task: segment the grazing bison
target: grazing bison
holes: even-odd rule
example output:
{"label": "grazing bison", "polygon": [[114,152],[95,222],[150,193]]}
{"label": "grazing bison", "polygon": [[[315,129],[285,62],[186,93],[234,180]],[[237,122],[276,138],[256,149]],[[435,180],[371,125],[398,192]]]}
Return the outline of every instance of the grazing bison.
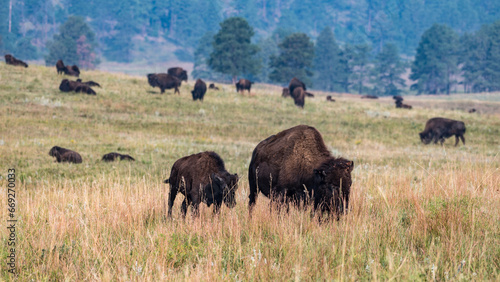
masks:
{"label": "grazing bison", "polygon": [[306,93],[302,87],[296,87],[291,94],[291,95],[294,100],[295,105],[302,108],[304,107]]}
{"label": "grazing bison", "polygon": [[249,201],[250,214],[260,191],[275,204],[287,204],[292,203],[298,206],[313,203],[314,211],[331,213],[336,211],[337,215],[348,209],[351,183],[351,173],[353,169],[353,162],[343,158],[336,158],[332,156],[325,145],[321,135],[315,128],[305,125],[300,125],[283,131],[260,142],[253,151],[248,173],[250,190]]}
{"label": "grazing bison", "polygon": [[243,95],[244,90],[248,90],[248,93],[250,93],[252,82],[246,79],[241,79],[235,84],[236,86],[237,93],[238,92],[242,91],[241,92]]}
{"label": "grazing bison", "polygon": [[332,98],[333,97],[329,95],[329,96],[326,97],[327,102],[328,101],[334,102],[336,101]]}
{"label": "grazing bison", "polygon": [[194,88],[195,89],[191,91],[193,100],[195,100],[196,101],[198,99],[202,101],[207,90],[206,84],[203,80],[199,79],[198,78],[195,84]]}
{"label": "grazing bison", "polygon": [[56,67],[57,71],[58,74],[62,74],[66,72],[66,68],[62,60],[58,60],[56,63]]}
{"label": "grazing bison", "polygon": [[28,66],[28,64],[27,64],[21,60],[17,59],[13,56],[9,54],[4,55],[6,64],[16,66],[24,66],[26,69]]}
{"label": "grazing bison", "polygon": [[109,153],[104,155],[103,154],[102,161],[109,162],[117,160],[117,159],[122,160],[135,161],[135,159],[129,155],[121,154],[114,152]]}
{"label": "grazing bison", "polygon": [[290,82],[288,88],[291,96],[295,88],[300,87],[304,90],[307,90],[306,86],[303,82],[298,79],[294,77],[295,78],[292,78]]}
{"label": "grazing bison", "polygon": [[174,88],[175,89],[174,93],[178,93],[180,96],[180,92],[178,88],[181,84],[181,80],[169,74],[161,73],[156,74],[152,73],[147,75],[148,79],[148,83],[153,87],[159,87],[162,95],[165,91],[165,89],[170,89]]}
{"label": "grazing bison", "polygon": [[177,78],[182,81],[188,81],[188,76],[186,70],[180,67],[174,67],[168,69],[167,73]]}
{"label": "grazing bison", "polygon": [[89,86],[78,81],[71,81],[67,79],[63,79],[59,87],[60,91],[65,92],[69,92],[73,91],[79,93],[85,93],[91,95],[96,95],[96,92]]}
{"label": "grazing bison", "polygon": [[466,130],[464,122],[460,121],[454,120],[438,117],[429,119],[426,123],[424,131],[419,133],[421,141],[425,144],[429,144],[433,140],[435,145],[439,140],[442,146],[445,139],[455,135],[456,139],[455,147],[459,142],[459,137],[465,146],[465,139],[463,135],[465,134]]}
{"label": "grazing bison", "polygon": [[187,211],[188,205],[191,205],[194,215],[198,215],[198,205],[202,202],[208,205],[215,204],[214,213],[217,213],[223,201],[230,209],[236,205],[235,192],[238,187],[238,178],[237,174],[231,174],[226,171],[223,160],[214,152],[208,151],[184,157],[176,161],[172,167],[169,179],[165,180],[164,183],[170,183],[170,188],[168,204],[168,216],[171,217],[172,207],[178,191],[185,196],[181,209],[182,215],[185,216]]}
{"label": "grazing bison", "polygon": [[410,105],[405,104],[401,101],[403,100],[396,100],[395,102],[396,108],[399,108],[412,109],[412,106]]}
{"label": "grazing bison", "polygon": [[209,89],[218,90],[220,89],[216,86],[214,85],[216,84],[212,83],[209,85]]}
{"label": "grazing bison", "polygon": [[374,95],[365,95],[361,96],[361,99],[378,99],[378,96]]}
{"label": "grazing bison", "polygon": [[56,158],[56,161],[60,163],[60,162],[81,163],[82,163],[82,159],[80,155],[77,152],[57,146],[53,146],[49,152],[49,155]]}
{"label": "grazing bison", "polygon": [[283,88],[282,91],[282,97],[286,98],[289,97],[290,97],[290,92],[288,88]]}
{"label": "grazing bison", "polygon": [[90,86],[94,86],[101,87],[100,84],[94,81],[88,81],[84,82],[80,79],[77,79],[76,81],[83,84]]}

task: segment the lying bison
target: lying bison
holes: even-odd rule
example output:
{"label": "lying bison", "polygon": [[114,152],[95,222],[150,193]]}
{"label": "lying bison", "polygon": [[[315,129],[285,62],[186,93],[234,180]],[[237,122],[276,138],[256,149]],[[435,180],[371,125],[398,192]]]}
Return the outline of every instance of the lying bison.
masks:
{"label": "lying bison", "polygon": [[329,96],[326,97],[326,100],[331,102],[335,102],[335,99],[331,98],[333,97],[329,95]]}
{"label": "lying bison", "polygon": [[424,131],[419,133],[421,141],[425,144],[429,144],[433,140],[435,145],[439,140],[442,146],[443,142],[444,144],[445,139],[455,135],[456,139],[455,147],[459,142],[459,137],[465,146],[465,139],[463,135],[465,134],[466,130],[464,122],[438,117],[429,119],[426,123]]}
{"label": "lying bison", "polygon": [[167,73],[177,78],[182,81],[188,81],[188,76],[186,70],[180,67],[174,67],[168,69]]}
{"label": "lying bison", "polygon": [[194,88],[195,89],[191,91],[193,100],[195,100],[196,101],[198,99],[202,101],[207,90],[206,84],[203,80],[199,79],[198,78],[195,84]]}
{"label": "lying bison", "polygon": [[56,158],[56,161],[60,163],[61,162],[66,162],[75,163],[77,164],[82,163],[82,159],[80,155],[77,152],[57,146],[53,146],[49,152],[49,155]]}
{"label": "lying bison", "polygon": [[212,83],[209,85],[209,89],[218,90],[220,89],[216,86],[214,85],[216,84]]}
{"label": "lying bison", "polygon": [[96,92],[89,86],[78,81],[71,81],[67,79],[63,79],[59,87],[60,91],[65,92],[71,92],[73,91],[79,93],[85,93],[91,95],[96,95]]}
{"label": "lying bison", "polygon": [[147,75],[148,79],[148,83],[153,87],[159,87],[161,91],[161,95],[162,94],[164,93],[166,89],[170,89],[174,88],[175,89],[174,93],[176,93],[180,94],[179,88],[181,84],[181,80],[169,74],[162,73],[158,73],[158,74],[153,73]]}
{"label": "lying bison", "polygon": [[248,174],[250,190],[249,201],[249,207],[250,213],[260,191],[275,204],[283,204],[287,206],[290,202],[298,206],[312,204],[315,211],[339,214],[348,209],[351,183],[351,173],[353,169],[353,162],[343,158],[336,158],[332,156],[325,145],[321,135],[315,128],[305,125],[299,125],[269,137],[258,144],[253,152]]}
{"label": "lying bison", "polygon": [[243,95],[244,90],[248,90],[248,93],[250,93],[252,82],[246,79],[240,79],[236,84],[235,83],[236,87],[237,92],[241,92]]}
{"label": "lying bison", "polygon": [[67,75],[72,76],[79,77],[80,73],[80,71],[77,65],[69,66],[65,66],[62,60],[58,60],[56,63],[56,67],[58,74],[63,73]]}
{"label": "lying bison", "polygon": [[24,66],[26,69],[28,66],[28,64],[27,64],[21,60],[17,59],[13,56],[9,54],[4,55],[6,64],[16,66]]}
{"label": "lying bison", "polygon": [[76,81],[83,84],[90,86],[94,86],[101,87],[100,84],[94,81],[88,81],[84,82],[80,79],[77,79]]}
{"label": "lying bison", "polygon": [[214,152],[208,151],[184,157],[176,161],[172,167],[169,179],[165,180],[164,183],[170,183],[170,188],[168,204],[168,216],[171,217],[172,209],[178,191],[185,196],[181,209],[182,215],[185,216],[187,211],[188,205],[191,205],[194,215],[198,215],[198,208],[200,203],[203,202],[209,206],[214,203],[214,213],[217,213],[223,202],[230,208],[236,206],[235,193],[238,187],[238,178],[237,174],[231,174],[226,171],[223,160]]}
{"label": "lying bison", "polygon": [[112,152],[104,155],[103,154],[102,161],[109,162],[117,160],[122,160],[135,161],[135,159],[129,155],[116,153],[117,152]]}

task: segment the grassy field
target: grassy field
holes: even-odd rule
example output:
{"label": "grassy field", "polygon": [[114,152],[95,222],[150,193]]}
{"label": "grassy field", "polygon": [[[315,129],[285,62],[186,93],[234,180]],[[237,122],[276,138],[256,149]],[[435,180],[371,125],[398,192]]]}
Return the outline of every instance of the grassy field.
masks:
{"label": "grassy field", "polygon": [[[364,100],[355,95],[333,94],[336,103],[325,102],[324,92],[307,101],[303,111],[293,105],[293,100],[281,98],[279,87],[255,85],[250,96],[237,94],[232,85],[222,85],[220,91],[208,91],[203,102],[193,102],[191,98],[192,80],[181,88],[181,95],[174,95],[172,90],[163,95],[147,84],[146,78],[84,70],[82,80],[97,80],[104,88],[96,88],[97,96],[59,92],[58,87],[62,77],[57,75],[54,67],[31,66],[26,69],[0,64],[0,185],[3,195],[7,194],[7,169],[16,169],[17,200],[17,276],[10,275],[6,264],[8,231],[5,227],[8,217],[6,196],[1,198],[0,280],[42,281],[127,280],[342,280],[500,280],[500,94],[407,97],[404,102],[414,106],[413,110],[395,109],[392,99]],[[260,195],[252,219],[248,217],[248,167],[253,149],[264,138],[298,124],[307,124],[318,128],[332,154],[354,160],[351,210],[338,221],[320,223],[307,212],[291,209],[289,213],[279,214],[269,210],[269,200]],[[182,156],[213,149],[225,160],[228,171],[241,176],[235,209],[223,208],[219,216],[212,216],[212,210],[202,205],[199,220],[189,216],[183,221],[179,212],[183,195],[176,197],[172,220],[163,221],[168,186],[161,182],[168,177],[172,164]],[[465,121],[467,129],[465,146],[454,147],[454,138],[447,140],[444,146],[421,144],[418,135],[428,118],[439,116]],[[55,145],[75,150],[83,156],[83,164],[57,164],[47,153]],[[136,162],[102,163],[99,158],[111,151],[129,154],[136,158]],[[478,113],[468,114],[469,107],[478,108]]]}

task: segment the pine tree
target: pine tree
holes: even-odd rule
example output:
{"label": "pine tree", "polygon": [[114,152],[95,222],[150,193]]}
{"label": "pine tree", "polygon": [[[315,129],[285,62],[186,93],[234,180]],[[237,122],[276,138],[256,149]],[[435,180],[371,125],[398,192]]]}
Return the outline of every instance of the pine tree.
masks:
{"label": "pine tree", "polygon": [[306,34],[302,33],[294,33],[284,39],[282,43],[278,45],[280,52],[279,56],[272,56],[270,60],[270,65],[273,70],[269,77],[272,81],[282,83],[287,83],[294,77],[298,78],[307,85],[311,85],[311,78],[313,74],[311,71],[313,58],[314,58],[314,45]]}
{"label": "pine tree", "polygon": [[343,71],[341,64],[341,59],[340,55],[341,51],[334,37],[334,35],[330,27],[325,27],[321,32],[317,39],[317,42],[315,47],[314,68],[315,74],[314,84],[315,88],[328,91],[343,91],[340,79],[342,76],[341,72]]}
{"label": "pine tree", "polygon": [[384,45],[381,52],[376,56],[375,61],[374,74],[375,78],[374,83],[379,91],[374,94],[393,95],[397,95],[401,92],[401,88],[405,86],[405,81],[400,76],[405,72],[405,68],[404,64],[401,60],[397,46],[394,44],[389,43]]}
{"label": "pine tree", "polygon": [[488,49],[486,55],[484,70],[484,77],[487,83],[488,91],[500,91],[500,21],[496,21],[488,30]]}
{"label": "pine tree", "polygon": [[370,69],[369,67],[370,59],[369,55],[371,50],[371,46],[364,44],[354,45],[354,50],[353,57],[351,62],[351,66],[352,71],[351,80],[353,83],[356,91],[361,95],[364,91],[364,82],[367,80]]}
{"label": "pine tree", "polygon": [[214,36],[213,45],[213,50],[208,61],[209,67],[218,72],[231,75],[235,82],[237,75],[255,74],[261,66],[255,58],[255,56],[259,50],[257,46],[251,43],[251,39],[254,34],[253,28],[248,23],[245,19],[238,17],[233,17],[227,19],[220,24],[221,28],[218,33]]}

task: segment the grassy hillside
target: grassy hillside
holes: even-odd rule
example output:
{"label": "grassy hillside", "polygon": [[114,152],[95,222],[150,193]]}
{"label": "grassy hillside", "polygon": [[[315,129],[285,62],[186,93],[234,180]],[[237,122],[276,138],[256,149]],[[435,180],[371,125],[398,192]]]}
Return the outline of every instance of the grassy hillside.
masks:
{"label": "grassy hillside", "polygon": [[[82,79],[98,81],[104,88],[96,88],[97,96],[59,92],[60,77],[54,68],[31,66],[25,70],[0,63],[0,185],[7,192],[7,168],[15,168],[17,181],[18,223],[17,269],[20,280],[177,280],[185,278],[192,280],[364,280],[370,279],[425,280],[437,279],[496,280],[500,279],[500,94],[441,97],[409,97],[404,102],[415,106],[413,110],[395,109],[392,99],[362,100],[357,96],[334,94],[335,103],[325,102],[324,92],[307,101],[304,110],[296,108],[291,99],[282,99],[279,88],[257,84],[251,96],[237,94],[232,85],[222,85],[221,91],[208,91],[203,102],[193,102],[191,98],[192,80],[181,88],[181,96],[169,91],[163,95],[148,85],[145,77],[136,77],[100,72],[83,72]],[[259,196],[252,220],[248,216],[248,186],[247,171],[252,151],[259,141],[273,134],[299,124],[309,124],[320,131],[333,154],[354,160],[351,211],[339,220],[320,224],[307,213],[295,210],[279,215],[269,209],[267,197]],[[172,221],[162,221],[168,188],[162,181],[168,177],[172,165],[178,158],[205,150],[214,150],[225,160],[228,170],[241,176],[235,209],[224,207],[220,216],[213,216],[211,210],[203,205],[200,218],[182,220],[180,214],[181,195],[176,198]],[[447,140],[444,146],[423,145],[417,137],[427,119],[437,116],[463,120],[467,128],[465,146],[454,147],[454,138]],[[55,145],[75,150],[83,156],[83,164],[57,164],[47,153]],[[136,158],[136,162],[101,163],[102,155],[112,151],[129,154]],[[8,252],[6,228],[1,228],[0,256],[6,258]],[[6,199],[2,197],[0,216],[5,224],[8,217]],[[5,264],[0,265],[2,280],[13,280]],[[475,107],[480,113],[467,114],[468,107]]]}

